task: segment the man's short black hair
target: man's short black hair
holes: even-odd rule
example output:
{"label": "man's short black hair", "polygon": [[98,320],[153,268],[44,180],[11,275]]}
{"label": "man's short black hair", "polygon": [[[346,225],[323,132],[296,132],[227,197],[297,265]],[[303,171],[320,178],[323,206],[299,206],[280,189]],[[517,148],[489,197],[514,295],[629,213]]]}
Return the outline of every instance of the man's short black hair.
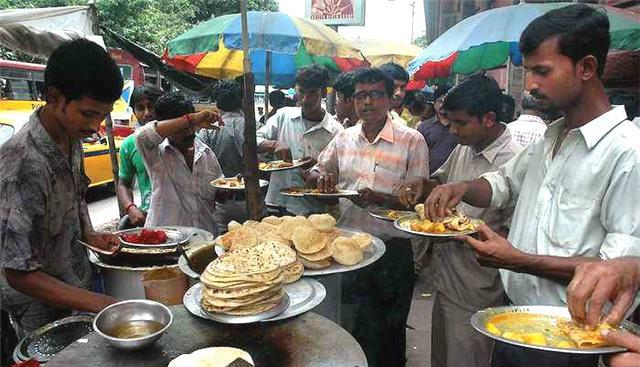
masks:
{"label": "man's short black hair", "polygon": [[105,50],[97,44],[86,39],[78,39],[61,44],[49,57],[45,71],[45,92],[51,87],[58,89],[67,100],[76,100],[85,97],[101,102],[113,103],[121,96],[123,85],[123,78],[117,65]]}
{"label": "man's short black hair", "polygon": [[480,118],[490,111],[495,112],[497,121],[501,118],[502,102],[502,94],[498,84],[492,77],[479,73],[469,77],[453,88],[446,94],[443,105],[444,111],[464,111],[469,114]]}
{"label": "man's short black hair", "polygon": [[353,81],[354,79],[354,72],[348,71],[342,73],[338,75],[334,81],[333,85],[333,89],[337,92],[339,92],[343,94],[345,98],[351,99],[355,89],[355,85]]}
{"label": "man's short black hair", "polygon": [[295,84],[307,89],[323,89],[327,87],[330,82],[330,78],[328,70],[324,66],[316,64],[311,64],[313,65],[306,66],[298,70],[296,74],[295,80]]}
{"label": "man's short black hair", "polygon": [[610,44],[609,21],[606,15],[602,12],[584,4],[577,4],[550,11],[532,21],[526,28],[522,34],[519,43],[520,51],[525,57],[537,50],[541,43],[553,37],[558,37],[559,52],[572,59],[574,63],[589,55],[595,56],[598,62],[597,74],[600,78],[604,70],[605,63]]}
{"label": "man's short black hair", "polygon": [[407,71],[401,66],[395,63],[389,62],[379,66],[380,70],[388,74],[392,79],[407,82],[409,81],[409,75]]}
{"label": "man's short black hair", "polygon": [[226,112],[237,111],[242,105],[242,92],[239,83],[234,80],[222,80],[217,83],[216,88],[216,101],[217,107]]}
{"label": "man's short black hair", "polygon": [[512,122],[515,118],[515,99],[511,96],[506,94],[502,94],[501,99],[502,103],[501,116],[497,117],[501,121],[507,122]]}
{"label": "man's short black hair", "polygon": [[195,112],[195,109],[191,101],[186,98],[181,92],[170,92],[162,96],[156,101],[155,108],[156,117],[158,121],[173,119],[180,117],[186,114]]}
{"label": "man's short black hair", "polygon": [[390,75],[384,72],[379,68],[363,68],[357,69],[354,73],[353,83],[355,91],[356,84],[373,84],[383,82],[385,87],[385,91],[388,97],[392,96],[395,88],[394,81]]}
{"label": "man's short black hair", "polygon": [[163,91],[155,86],[149,84],[145,84],[135,88],[131,96],[129,105],[133,108],[141,99],[145,98],[149,100],[153,105],[157,100],[163,93]]}
{"label": "man's short black hair", "polygon": [[278,109],[285,106],[285,93],[280,90],[275,90],[269,93],[269,104],[273,107],[277,109]]}

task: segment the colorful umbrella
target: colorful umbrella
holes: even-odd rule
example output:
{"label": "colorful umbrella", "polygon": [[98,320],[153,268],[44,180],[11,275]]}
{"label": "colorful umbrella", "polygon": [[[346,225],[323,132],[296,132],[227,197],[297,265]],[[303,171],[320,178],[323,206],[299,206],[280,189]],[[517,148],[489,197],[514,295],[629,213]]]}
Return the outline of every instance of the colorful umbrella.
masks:
{"label": "colorful umbrella", "polygon": [[[521,34],[530,22],[548,11],[574,4],[570,3],[521,3],[517,5],[491,9],[467,18],[455,25],[430,44],[419,56],[409,63],[408,70],[413,80],[411,84],[417,87],[426,80],[456,74],[469,74],[479,70],[485,70],[495,68],[504,64],[510,59],[514,65],[522,65],[522,59],[518,43]],[[610,22],[611,49],[640,50],[640,23],[634,14],[618,8],[593,4],[588,6],[605,9]]]}
{"label": "colorful umbrella", "polygon": [[419,55],[422,50],[421,48],[413,44],[391,41],[367,40],[352,41],[355,47],[359,49],[371,66],[379,66],[388,62],[392,62],[400,65],[406,67],[410,61]]}
{"label": "colorful umbrella", "polygon": [[[309,19],[295,17],[279,12],[248,12],[249,46],[250,59],[257,84],[265,84],[266,77],[265,70],[267,51],[271,53],[270,79],[272,84],[280,87],[293,86],[296,69],[314,63],[324,65],[336,73],[363,65],[365,61],[359,50],[327,26]],[[240,14],[231,14],[218,17],[199,24],[191,30],[168,42],[163,58],[168,64],[185,71],[220,79],[237,77],[243,74],[242,62],[243,58],[241,20]]]}

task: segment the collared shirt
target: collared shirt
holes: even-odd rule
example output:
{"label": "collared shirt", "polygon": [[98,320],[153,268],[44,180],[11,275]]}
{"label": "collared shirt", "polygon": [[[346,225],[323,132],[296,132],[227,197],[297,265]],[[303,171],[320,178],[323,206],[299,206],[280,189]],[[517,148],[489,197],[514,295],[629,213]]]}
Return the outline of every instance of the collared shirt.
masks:
{"label": "collared shirt", "polygon": [[401,126],[407,126],[407,121],[396,112],[397,111],[391,110],[390,113],[392,121],[397,124]]}
{"label": "collared shirt", "polygon": [[121,143],[119,154],[120,154],[119,177],[128,181],[130,181],[136,178],[141,197],[141,202],[139,206],[140,210],[147,212],[149,210],[151,195],[151,182],[146,170],[143,160],[139,153],[135,144],[135,139],[134,135],[130,135]]}
{"label": "collared shirt", "polygon": [[525,114],[521,114],[518,119],[512,122],[507,125],[512,135],[516,141],[524,147],[542,138],[547,128],[547,126],[543,120],[538,116]]}
{"label": "collared shirt", "polygon": [[217,234],[217,229],[214,215],[215,199],[215,190],[209,182],[222,177],[222,170],[215,155],[212,150],[197,138],[194,142],[194,156],[193,169],[190,170],[182,154],[165,139],[156,132],[154,123],[148,123],[136,132],[136,145],[143,158],[152,182],[152,191],[151,206],[145,223],[146,227],[168,225],[196,227]]}
{"label": "collared shirt", "polygon": [[[63,153],[44,128],[39,118],[40,108],[31,115],[28,123],[0,148],[0,268],[24,271],[41,271],[61,281],[73,286],[86,288],[90,286],[92,272],[84,247],[74,242],[81,237],[80,209],[86,205],[84,198],[89,182],[83,170],[82,145],[78,139],[72,142],[70,157]],[[19,308],[29,308],[28,304],[37,303],[44,307],[54,308],[32,298],[10,287],[3,275],[0,282],[2,291],[2,308],[20,313]]]}
{"label": "collared shirt", "polygon": [[[267,140],[276,140],[287,145],[291,150],[292,159],[296,160],[305,157],[310,157],[317,159],[320,153],[334,137],[344,129],[330,114],[325,112],[323,120],[317,124],[303,119],[300,107],[283,107],[273,117],[269,118],[265,126],[259,129],[257,133],[257,141],[258,145]],[[316,200],[304,198],[292,198],[281,195],[280,191],[285,188],[294,187],[303,187],[305,183],[300,169],[272,172],[266,199],[268,205],[284,207],[290,212],[298,215],[325,212],[326,208],[324,204]],[[310,124],[314,125],[307,129]]]}
{"label": "collared shirt", "polygon": [[[531,144],[497,171],[481,175],[490,183],[493,193],[491,205],[501,207],[517,201],[516,207],[508,239],[515,246],[526,253],[564,257],[579,256],[607,259],[625,256],[640,256],[640,197],[637,192],[640,179],[640,130],[626,118],[624,108],[619,107],[611,110],[580,127],[569,132],[554,158],[552,155],[555,143],[565,126],[565,121],[561,119],[549,126],[543,139]],[[506,292],[516,305],[566,305],[566,284],[537,276],[500,270]]]}
{"label": "collared shirt", "polygon": [[245,118],[243,111],[233,111],[231,112],[222,112],[221,117],[224,123],[224,127],[220,130],[210,129],[203,129],[198,132],[198,138],[213,150],[221,166],[225,177],[233,177],[240,173],[244,174],[245,169],[243,157],[243,151]]}
{"label": "collared shirt", "polygon": [[[482,308],[500,305],[503,300],[504,292],[498,269],[482,266],[478,263],[473,250],[463,243],[456,241],[434,242],[434,273],[434,283],[438,292],[444,294],[447,299],[470,312],[474,312]],[[443,166],[434,173],[433,177],[443,183],[447,183],[471,180],[484,173],[496,170],[522,150],[522,146],[514,140],[506,126],[504,132],[482,151],[477,152],[470,146],[457,145]],[[473,218],[480,218],[495,231],[507,233],[513,212],[514,206],[481,208],[474,207],[463,202],[458,205],[458,209],[463,213]]]}
{"label": "collared shirt", "polygon": [[453,150],[458,144],[458,140],[454,135],[450,133],[448,127],[439,122],[435,116],[434,117],[421,123],[417,129],[423,136],[429,148],[429,171],[432,175],[447,159]]}
{"label": "collared shirt", "polygon": [[[380,193],[393,194],[405,181],[428,177],[427,165],[428,159],[428,149],[421,135],[413,129],[393,123],[389,115],[385,125],[373,142],[369,142],[362,131],[362,124],[348,128],[334,138],[320,155],[317,164],[312,169],[321,173],[334,173],[338,179],[337,189],[356,190],[368,188]],[[339,225],[364,230],[384,240],[396,237],[408,238],[401,232],[395,229],[391,223],[371,217],[366,210],[355,205],[349,200],[341,199]]]}

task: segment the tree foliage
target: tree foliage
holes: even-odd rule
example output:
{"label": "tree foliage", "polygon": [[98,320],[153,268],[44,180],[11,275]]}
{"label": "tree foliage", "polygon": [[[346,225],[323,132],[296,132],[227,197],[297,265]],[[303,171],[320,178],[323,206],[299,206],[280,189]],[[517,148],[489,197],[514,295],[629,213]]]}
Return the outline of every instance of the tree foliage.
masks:
{"label": "tree foliage", "polygon": [[417,46],[422,48],[426,48],[427,47],[429,43],[428,43],[426,31],[424,34],[415,39],[414,38],[413,44]]}
{"label": "tree foliage", "polygon": [[[198,23],[209,19],[214,16],[240,12],[240,0],[98,0],[96,4],[99,22],[106,27],[156,53],[161,54],[166,42],[191,28]],[[77,5],[85,5],[87,0],[0,0],[0,9],[23,8],[35,8]],[[247,0],[248,10],[263,10],[278,11],[278,6],[276,0]],[[0,47],[0,58],[34,62],[33,58]],[[106,41],[108,46],[115,46],[108,37]]]}

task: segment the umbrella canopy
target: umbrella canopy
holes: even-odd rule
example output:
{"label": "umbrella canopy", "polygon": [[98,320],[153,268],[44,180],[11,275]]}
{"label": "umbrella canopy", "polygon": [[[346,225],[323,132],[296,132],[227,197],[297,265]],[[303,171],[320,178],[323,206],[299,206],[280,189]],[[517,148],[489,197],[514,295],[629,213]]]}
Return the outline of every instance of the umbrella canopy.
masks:
{"label": "umbrella canopy", "polygon": [[[249,54],[257,84],[264,84],[266,79],[265,69],[267,52],[271,53],[270,83],[282,87],[294,85],[295,72],[300,67],[314,63],[321,64],[335,72],[339,72],[363,65],[365,61],[360,51],[327,26],[309,19],[295,17],[279,12],[248,12]],[[163,58],[169,64],[181,70],[220,79],[233,78],[243,74],[242,59],[243,61],[241,18],[239,13],[217,17],[199,24],[191,30],[168,42]]]}
{"label": "umbrella canopy", "polygon": [[[453,74],[469,74],[479,70],[491,69],[505,64],[509,58],[514,65],[522,65],[522,57],[519,51],[519,39],[526,26],[536,18],[549,11],[575,4],[576,3],[521,3],[517,5],[496,8],[476,14],[458,23],[443,34],[422,51],[420,55],[409,63],[408,70],[414,81],[422,81],[438,77],[443,77]],[[610,23],[611,49],[626,50],[640,50],[640,22],[635,14],[614,7],[587,4],[592,7],[605,9]]]}
{"label": "umbrella canopy", "polygon": [[360,40],[358,41],[353,41],[354,46],[359,49],[371,66],[379,66],[385,63],[392,62],[400,65],[406,68],[410,61],[419,55],[422,50],[421,48],[413,44],[391,41],[365,40]]}

